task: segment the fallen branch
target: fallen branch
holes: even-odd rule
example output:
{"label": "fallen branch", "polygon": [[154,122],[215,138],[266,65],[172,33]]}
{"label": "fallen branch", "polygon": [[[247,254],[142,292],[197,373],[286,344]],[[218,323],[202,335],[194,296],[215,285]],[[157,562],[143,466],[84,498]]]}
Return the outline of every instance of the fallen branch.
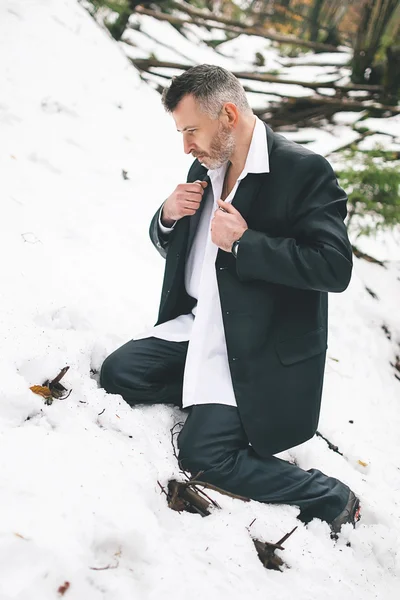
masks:
{"label": "fallen branch", "polygon": [[[338,63],[313,61],[309,61],[299,62],[294,61],[290,61],[281,63],[283,68],[299,67],[303,66],[322,67],[351,68],[349,63],[344,63],[336,62]],[[351,58],[349,56],[349,62],[350,62]]]}
{"label": "fallen branch", "polygon": [[308,82],[296,80],[283,79],[273,75],[260,73],[238,72],[234,72],[235,76],[239,78],[270,83],[275,83],[291,85],[296,85],[314,90],[321,89],[332,89],[344,92],[353,91],[365,91],[373,93],[382,91],[382,86],[362,85],[355,84],[343,85],[338,85],[333,82]]}
{"label": "fallen branch", "polygon": [[[333,89],[341,92],[356,91],[364,91],[372,93],[377,93],[382,91],[382,86],[372,85],[362,85],[356,84],[342,85],[338,85],[333,82],[310,82],[295,80],[283,79],[274,75],[264,73],[236,72],[232,72],[237,78],[256,81],[289,85],[296,85],[314,90],[323,89]],[[195,65],[191,64],[185,64],[167,61],[162,61],[152,58],[145,59],[137,58],[128,58],[132,63],[140,69],[147,70],[151,68],[164,68],[180,70],[184,71],[189,69]],[[326,97],[326,100],[330,100],[334,101],[336,99]],[[395,107],[387,107],[387,109],[396,110]]]}
{"label": "fallen branch", "polygon": [[[288,102],[284,105],[282,105],[282,110],[289,107],[298,110],[296,105],[307,103],[311,105],[323,105],[330,106],[335,111],[348,111],[361,112],[367,110],[373,111],[386,114],[395,115],[400,114],[400,107],[390,106],[384,105],[377,102],[369,101],[370,100],[363,102],[351,100],[353,99],[331,97],[320,95],[316,96],[288,97]],[[256,114],[268,114],[268,107],[265,110],[259,109]]]}
{"label": "fallen branch", "polygon": [[268,30],[251,26],[215,25],[208,22],[213,17],[198,17],[191,20],[184,19],[138,6],[134,10],[139,14],[146,15],[160,20],[169,22],[176,25],[190,25],[205,26],[224,31],[229,32],[261,37],[275,42],[302,47],[309,48],[323,52],[342,52],[336,46],[305,40],[291,36],[280,35]]}

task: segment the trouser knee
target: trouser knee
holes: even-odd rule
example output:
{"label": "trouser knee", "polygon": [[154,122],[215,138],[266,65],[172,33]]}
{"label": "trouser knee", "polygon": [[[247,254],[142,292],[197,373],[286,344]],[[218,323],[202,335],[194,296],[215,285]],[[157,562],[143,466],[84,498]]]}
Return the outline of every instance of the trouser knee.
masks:
{"label": "trouser knee", "polygon": [[100,384],[100,387],[105,389],[109,393],[115,393],[117,376],[116,362],[113,358],[113,353],[106,358],[102,364],[100,371],[100,376],[99,380]]}

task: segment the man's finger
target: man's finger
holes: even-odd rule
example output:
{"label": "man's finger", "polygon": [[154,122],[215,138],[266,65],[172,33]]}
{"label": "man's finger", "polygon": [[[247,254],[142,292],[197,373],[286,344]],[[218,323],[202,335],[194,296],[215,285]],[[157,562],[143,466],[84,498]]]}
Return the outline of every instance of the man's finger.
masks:
{"label": "man's finger", "polygon": [[208,186],[208,182],[207,181],[197,180],[193,183],[196,183],[200,184],[203,189],[203,190]]}
{"label": "man's finger", "polygon": [[223,201],[224,200],[219,199],[217,202],[220,209],[224,211],[229,213],[234,214],[238,212],[232,205],[231,203]]}
{"label": "man's finger", "polygon": [[202,195],[200,193],[196,192],[186,191],[184,197],[184,199],[192,202],[196,202],[200,203],[202,199]]}
{"label": "man's finger", "polygon": [[204,192],[204,188],[201,186],[196,182],[192,183],[187,183],[184,189],[185,193],[192,193],[197,195],[202,196]]}

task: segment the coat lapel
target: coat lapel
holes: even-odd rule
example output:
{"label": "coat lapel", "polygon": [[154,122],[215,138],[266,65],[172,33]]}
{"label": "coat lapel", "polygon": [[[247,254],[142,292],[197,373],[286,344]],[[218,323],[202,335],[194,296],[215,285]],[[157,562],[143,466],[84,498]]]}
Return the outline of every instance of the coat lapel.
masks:
{"label": "coat lapel", "polygon": [[240,182],[232,202],[232,206],[237,209],[245,220],[246,220],[248,214],[253,200],[257,195],[259,189],[263,181],[263,176],[259,174],[248,173],[244,179]]}
{"label": "coat lapel", "polygon": [[[266,173],[260,174],[248,173],[246,177],[241,181],[231,204],[238,210],[245,220],[246,220],[251,207],[252,202],[258,194],[260,188],[263,183],[265,183],[265,178],[269,175]],[[274,142],[273,137],[274,135],[272,130],[264,123],[266,130],[268,153],[270,157],[273,149]]]}

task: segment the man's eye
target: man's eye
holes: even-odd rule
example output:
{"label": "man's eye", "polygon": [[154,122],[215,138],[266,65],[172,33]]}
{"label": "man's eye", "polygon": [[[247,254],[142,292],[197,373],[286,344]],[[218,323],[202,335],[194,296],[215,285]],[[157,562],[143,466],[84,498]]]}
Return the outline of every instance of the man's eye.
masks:
{"label": "man's eye", "polygon": [[197,130],[195,129],[190,129],[186,131],[188,131],[188,133],[193,133]]}

